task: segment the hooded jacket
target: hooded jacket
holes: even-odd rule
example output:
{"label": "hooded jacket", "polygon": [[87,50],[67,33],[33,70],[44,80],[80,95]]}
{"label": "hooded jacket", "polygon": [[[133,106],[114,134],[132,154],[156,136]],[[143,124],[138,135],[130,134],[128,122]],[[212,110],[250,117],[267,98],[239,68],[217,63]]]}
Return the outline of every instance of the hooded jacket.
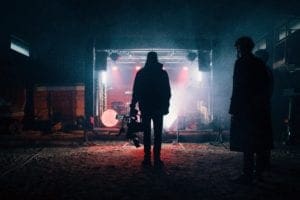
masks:
{"label": "hooded jacket", "polygon": [[148,114],[155,114],[153,113],[162,114],[168,114],[169,102],[171,96],[171,92],[168,74],[165,70],[162,69],[163,65],[158,62],[156,63],[147,63],[141,70],[137,72],[134,82],[133,91],[132,102],[131,106],[135,106],[136,102],[139,104],[139,108],[143,114],[147,113]]}

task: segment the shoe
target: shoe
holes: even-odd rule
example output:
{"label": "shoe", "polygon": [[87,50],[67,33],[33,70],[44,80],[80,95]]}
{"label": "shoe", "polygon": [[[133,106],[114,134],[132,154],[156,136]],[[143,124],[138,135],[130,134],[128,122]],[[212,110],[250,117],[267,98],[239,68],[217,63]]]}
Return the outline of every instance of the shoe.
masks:
{"label": "shoe", "polygon": [[242,175],[232,181],[235,183],[243,185],[252,185],[254,182],[253,177],[248,175],[242,174]]}
{"label": "shoe", "polygon": [[164,164],[162,160],[161,162],[160,158],[159,160],[154,160],[154,166],[156,169],[160,169],[164,168]]}

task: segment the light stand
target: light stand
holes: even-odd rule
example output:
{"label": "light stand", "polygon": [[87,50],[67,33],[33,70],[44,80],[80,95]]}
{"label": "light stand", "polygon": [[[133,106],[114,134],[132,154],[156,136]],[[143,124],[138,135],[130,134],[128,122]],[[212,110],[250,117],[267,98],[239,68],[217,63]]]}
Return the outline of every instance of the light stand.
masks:
{"label": "light stand", "polygon": [[213,123],[213,127],[217,127],[217,132],[218,132],[216,137],[214,141],[212,142],[209,143],[214,146],[218,146],[222,145],[224,148],[228,149],[228,147],[224,144],[223,139],[223,126],[224,128],[221,117],[218,118],[220,119],[215,120],[217,121]]}

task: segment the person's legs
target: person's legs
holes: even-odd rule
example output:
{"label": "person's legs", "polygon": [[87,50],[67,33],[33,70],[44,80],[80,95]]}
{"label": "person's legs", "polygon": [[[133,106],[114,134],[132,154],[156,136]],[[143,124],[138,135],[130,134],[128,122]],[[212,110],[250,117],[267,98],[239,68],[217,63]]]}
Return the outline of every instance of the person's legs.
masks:
{"label": "person's legs", "polygon": [[151,165],[151,117],[148,115],[143,115],[142,120],[144,132],[143,142],[144,144],[144,159],[143,164],[150,165]]}
{"label": "person's legs", "polygon": [[255,162],[255,178],[258,180],[262,180],[262,174],[265,168],[265,157],[264,152],[258,152],[256,153]]}
{"label": "person's legs", "polygon": [[246,179],[252,180],[253,178],[254,162],[254,153],[252,152],[244,152],[243,161],[243,172]]}
{"label": "person's legs", "polygon": [[256,159],[255,174],[258,179],[260,179],[262,178],[262,174],[266,171],[270,169],[270,151],[268,150],[264,150],[266,151],[257,152],[256,155]]}
{"label": "person's legs", "polygon": [[271,169],[271,150],[266,150],[265,153],[265,171],[270,171]]}
{"label": "person's legs", "polygon": [[253,183],[253,179],[254,161],[254,153],[250,152],[243,152],[243,173],[242,175],[235,179],[233,179],[234,182],[240,184],[244,184],[248,185]]}
{"label": "person's legs", "polygon": [[154,132],[154,146],[153,150],[154,156],[154,164],[156,164],[161,165],[162,163],[160,157],[161,148],[162,138],[162,132],[163,120],[163,116],[161,115],[155,115],[154,117],[153,115]]}

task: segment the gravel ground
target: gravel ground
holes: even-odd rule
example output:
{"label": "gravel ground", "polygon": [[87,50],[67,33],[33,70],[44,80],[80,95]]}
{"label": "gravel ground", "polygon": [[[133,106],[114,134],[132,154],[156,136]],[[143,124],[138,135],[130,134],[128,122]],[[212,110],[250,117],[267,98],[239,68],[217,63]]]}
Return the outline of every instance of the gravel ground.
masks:
{"label": "gravel ground", "polygon": [[223,146],[214,146],[208,143],[173,143],[163,144],[162,155],[165,165],[165,170],[142,169],[140,165],[143,155],[143,150],[123,141],[99,141],[89,145],[77,145],[61,147],[40,147],[32,148],[18,147],[0,148],[0,199],[110,199],[233,199],[291,199],[294,195],[300,196],[300,153],[299,148],[277,148],[272,153],[272,169],[265,176],[265,181],[249,186],[236,184],[231,180],[240,174],[242,157],[241,153],[231,152]]}

